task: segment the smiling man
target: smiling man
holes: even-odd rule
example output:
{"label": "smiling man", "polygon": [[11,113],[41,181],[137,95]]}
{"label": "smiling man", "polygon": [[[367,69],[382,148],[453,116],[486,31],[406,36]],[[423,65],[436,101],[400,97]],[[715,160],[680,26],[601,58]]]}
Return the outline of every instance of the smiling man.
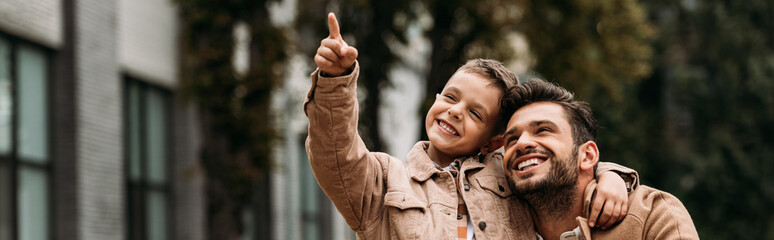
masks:
{"label": "smiling man", "polygon": [[590,203],[594,199],[596,182],[594,175],[599,157],[599,151],[595,142],[597,134],[596,122],[587,103],[574,100],[573,94],[558,86],[539,79],[532,79],[517,87],[509,94],[515,104],[515,108],[507,111],[515,111],[508,123],[504,139],[505,154],[503,161],[506,174],[513,187],[531,206],[538,239],[699,239],[698,235],[688,211],[678,199],[671,194],[645,186],[636,187],[629,195],[628,213],[621,223],[607,229],[589,228],[587,219],[590,211]]}

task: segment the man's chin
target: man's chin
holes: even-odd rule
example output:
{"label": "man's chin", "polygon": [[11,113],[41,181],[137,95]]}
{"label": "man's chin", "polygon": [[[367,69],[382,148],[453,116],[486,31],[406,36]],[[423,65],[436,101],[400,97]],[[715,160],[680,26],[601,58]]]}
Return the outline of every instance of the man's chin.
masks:
{"label": "man's chin", "polygon": [[539,182],[534,181],[530,179],[526,179],[528,180],[517,180],[515,185],[514,186],[514,190],[518,193],[523,195],[524,194],[531,194],[539,191],[543,189],[543,188]]}

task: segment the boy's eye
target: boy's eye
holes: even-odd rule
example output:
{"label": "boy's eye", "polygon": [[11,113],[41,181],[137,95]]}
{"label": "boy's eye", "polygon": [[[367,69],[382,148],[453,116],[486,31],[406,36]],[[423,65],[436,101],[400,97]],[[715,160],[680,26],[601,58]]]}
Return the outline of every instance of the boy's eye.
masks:
{"label": "boy's eye", "polygon": [[471,114],[475,117],[480,120],[483,120],[481,116],[478,112],[474,110],[470,110]]}
{"label": "boy's eye", "polygon": [[452,101],[455,101],[456,103],[456,99],[454,98],[455,97],[449,94],[446,94],[444,95],[443,96]]}

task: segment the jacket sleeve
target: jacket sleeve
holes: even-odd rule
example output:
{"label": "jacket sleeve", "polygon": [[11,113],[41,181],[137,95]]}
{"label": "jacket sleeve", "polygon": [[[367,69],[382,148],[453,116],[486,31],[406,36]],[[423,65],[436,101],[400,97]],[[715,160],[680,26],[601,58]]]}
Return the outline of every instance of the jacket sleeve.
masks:
{"label": "jacket sleeve", "polygon": [[682,240],[687,239],[699,239],[697,231],[688,211],[680,201],[674,196],[666,192],[651,189],[645,199],[652,201],[652,208],[644,226],[644,239],[648,239],[659,240],[663,239],[667,240],[678,239]]}
{"label": "jacket sleeve", "polygon": [[304,104],[304,110],[309,121],[308,134],[306,141],[306,150],[313,173],[318,183],[354,231],[362,231],[369,220],[376,219],[382,207],[384,192],[384,173],[391,160],[385,153],[370,153],[357,133],[358,119],[358,106],[356,92],[357,79],[359,74],[359,65],[356,61],[356,66],[351,74],[343,76],[330,78],[321,76],[319,69],[312,74],[312,85]]}
{"label": "jacket sleeve", "polygon": [[638,172],[634,170],[629,168],[615,163],[609,162],[603,162],[599,161],[597,165],[597,169],[596,174],[597,177],[601,174],[608,171],[612,171],[618,174],[623,178],[627,185],[627,187],[630,193],[634,191],[639,185],[639,177]]}

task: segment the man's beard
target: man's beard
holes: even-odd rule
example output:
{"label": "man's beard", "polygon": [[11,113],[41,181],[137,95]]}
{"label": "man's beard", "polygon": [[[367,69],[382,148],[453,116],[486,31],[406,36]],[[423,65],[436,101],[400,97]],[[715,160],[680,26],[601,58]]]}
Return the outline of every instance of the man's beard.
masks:
{"label": "man's beard", "polygon": [[[535,181],[531,181],[517,180],[513,182],[515,191],[519,193],[533,208],[542,218],[553,219],[557,219],[569,212],[578,193],[576,190],[578,180],[577,155],[578,148],[574,148],[572,155],[561,158],[556,157],[551,151],[532,150],[528,151],[521,155],[529,154],[535,152],[539,152],[548,155],[551,162],[551,168],[545,178]],[[527,178],[530,174],[524,176]]]}

